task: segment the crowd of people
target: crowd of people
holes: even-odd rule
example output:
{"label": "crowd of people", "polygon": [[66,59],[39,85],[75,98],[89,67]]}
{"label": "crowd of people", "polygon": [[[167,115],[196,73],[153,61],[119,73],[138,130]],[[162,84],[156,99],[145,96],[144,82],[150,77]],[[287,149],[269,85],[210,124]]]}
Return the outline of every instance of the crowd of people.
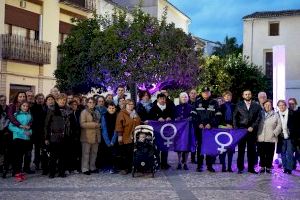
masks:
{"label": "crowd of people", "polygon": [[[244,159],[246,147],[247,151],[248,173],[272,173],[274,151],[281,156],[283,172],[289,174],[296,168],[296,163],[300,161],[300,111],[295,98],[291,98],[287,101],[281,100],[277,101],[278,111],[274,111],[273,104],[264,91],[258,94],[258,101],[253,101],[251,90],[245,90],[242,95],[242,100],[236,104],[232,103],[232,93],[228,91],[224,92],[221,98],[213,99],[209,87],[203,87],[199,96],[195,89],[179,94],[179,104],[175,106],[174,102],[169,98],[167,90],[161,90],[153,103],[149,91],[140,91],[138,103],[126,98],[124,86],[118,86],[115,96],[109,94],[105,96],[97,95],[89,98],[77,95],[68,95],[59,92],[57,88],[53,88],[47,96],[30,91],[18,93],[10,104],[6,106],[6,96],[0,94],[0,172],[5,179],[10,172],[15,177],[16,181],[22,181],[26,179],[25,174],[32,174],[39,170],[50,178],[59,177],[65,177],[71,173],[82,173],[86,175],[97,173],[101,170],[111,173],[129,174],[132,168],[133,136],[134,128],[141,124],[148,124],[148,120],[167,121],[185,119],[192,120],[196,142],[196,152],[191,152],[191,162],[197,165],[197,172],[203,171],[204,159],[208,171],[215,172],[214,165],[216,157],[201,154],[202,134],[203,129],[220,128],[242,128],[247,129],[247,135],[238,143],[237,173],[243,173],[245,165]],[[235,150],[230,150],[219,155],[222,168],[222,172],[233,172],[232,161]],[[178,156],[177,170],[188,170],[188,157],[190,152],[177,152]],[[168,151],[161,151],[159,158],[160,169],[165,170],[171,167],[168,163]],[[255,171],[255,166],[259,163],[260,168],[259,172]]]}

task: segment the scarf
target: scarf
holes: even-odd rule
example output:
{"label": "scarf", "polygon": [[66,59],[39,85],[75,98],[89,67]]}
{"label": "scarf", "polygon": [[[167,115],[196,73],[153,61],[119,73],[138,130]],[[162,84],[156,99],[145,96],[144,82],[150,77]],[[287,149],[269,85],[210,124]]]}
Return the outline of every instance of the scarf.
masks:
{"label": "scarf", "polygon": [[149,113],[152,107],[151,101],[146,101],[142,100],[140,101],[144,108],[146,109],[147,113]]}
{"label": "scarf", "polygon": [[164,105],[160,105],[158,102],[157,105],[161,110],[162,111],[164,111],[166,108],[166,104]]}
{"label": "scarf", "polygon": [[138,116],[135,110],[131,111],[131,112],[127,110],[127,111],[129,114],[131,119],[137,118]]}
{"label": "scarf", "polygon": [[100,116],[99,112],[94,109],[87,109],[87,110],[91,115],[93,119],[93,121],[98,123],[100,120]]}
{"label": "scarf", "polygon": [[[282,123],[282,127],[284,138],[284,139],[288,139],[289,137],[289,132],[287,127],[288,115],[289,111],[288,113],[288,109],[287,109],[283,112],[281,112],[279,111],[280,118]],[[283,116],[284,114],[284,118]]]}

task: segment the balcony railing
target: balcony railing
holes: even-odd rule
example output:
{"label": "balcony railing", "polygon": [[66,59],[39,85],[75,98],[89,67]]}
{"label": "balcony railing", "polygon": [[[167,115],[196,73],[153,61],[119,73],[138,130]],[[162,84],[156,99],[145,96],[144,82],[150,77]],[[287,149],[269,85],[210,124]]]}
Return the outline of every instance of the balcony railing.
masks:
{"label": "balcony railing", "polygon": [[0,39],[1,54],[3,59],[14,60],[33,63],[41,65],[44,64],[50,64],[51,54],[50,52],[51,48],[51,43],[37,40],[29,39],[18,35],[2,34],[0,38],[1,40]]}
{"label": "balcony railing", "polygon": [[59,1],[67,4],[73,5],[77,7],[84,8],[84,9],[92,11],[96,9],[96,0],[61,0]]}

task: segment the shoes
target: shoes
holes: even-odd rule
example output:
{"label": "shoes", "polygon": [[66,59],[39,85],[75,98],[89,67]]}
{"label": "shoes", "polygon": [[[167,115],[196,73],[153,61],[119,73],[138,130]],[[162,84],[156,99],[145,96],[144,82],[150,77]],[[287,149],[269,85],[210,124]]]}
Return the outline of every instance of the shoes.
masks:
{"label": "shoes", "polygon": [[191,162],[193,164],[197,164],[196,160],[194,159],[192,159]]}
{"label": "shoes", "polygon": [[253,169],[249,170],[248,171],[248,172],[254,174],[258,174],[258,172],[257,172]]}
{"label": "shoes", "polygon": [[177,167],[177,170],[181,170],[182,169],[182,165],[179,163]]}
{"label": "shoes", "polygon": [[184,171],[185,170],[189,170],[189,169],[185,163],[183,166]]}
{"label": "shoes", "polygon": [[165,169],[166,170],[170,168],[171,166],[168,164],[161,164],[161,169]]}
{"label": "shoes", "polygon": [[269,174],[272,174],[272,169],[266,168],[265,172]]}
{"label": "shoes", "polygon": [[129,173],[128,170],[121,170],[120,173],[122,175],[127,175]]}
{"label": "shoes", "polygon": [[224,166],[222,166],[222,172],[227,172],[226,167]]}
{"label": "shoes", "polygon": [[208,167],[207,170],[210,172],[214,173],[215,171],[216,170],[212,167]]}
{"label": "shoes", "polygon": [[245,172],[242,170],[238,170],[238,174],[243,174]]}
{"label": "shoes", "polygon": [[86,175],[91,175],[90,171],[87,171],[85,172],[82,173]]}
{"label": "shoes", "polygon": [[97,169],[93,170],[91,170],[90,173],[99,173],[99,170]]}
{"label": "shoes", "polygon": [[116,174],[118,172],[116,170],[112,169],[110,169],[109,172],[111,174]]}
{"label": "shoes", "polygon": [[7,176],[7,171],[3,171],[2,177],[4,180]]}
{"label": "shoes", "polygon": [[64,178],[68,176],[64,173],[61,174],[59,174],[58,177]]}
{"label": "shoes", "polygon": [[259,172],[260,174],[261,172],[261,174],[266,172],[266,168],[264,167],[262,167]]}
{"label": "shoes", "polygon": [[56,176],[54,174],[50,174],[49,177],[51,179],[52,179]]}
{"label": "shoes", "polygon": [[43,170],[42,175],[48,175],[48,171],[44,171]]}
{"label": "shoes", "polygon": [[17,182],[21,182],[25,179],[23,179],[23,175],[20,173],[19,173],[15,175],[15,178]]}
{"label": "shoes", "polygon": [[284,169],[283,172],[284,173],[288,174],[292,174],[292,171],[287,169]]}
{"label": "shoes", "polygon": [[196,170],[198,172],[203,172],[203,167],[202,166],[198,166]]}
{"label": "shoes", "polygon": [[35,174],[35,171],[31,170],[32,169],[30,169],[24,170],[25,173],[30,174]]}
{"label": "shoes", "polygon": [[234,171],[230,168],[228,168],[227,171],[228,172],[232,173]]}

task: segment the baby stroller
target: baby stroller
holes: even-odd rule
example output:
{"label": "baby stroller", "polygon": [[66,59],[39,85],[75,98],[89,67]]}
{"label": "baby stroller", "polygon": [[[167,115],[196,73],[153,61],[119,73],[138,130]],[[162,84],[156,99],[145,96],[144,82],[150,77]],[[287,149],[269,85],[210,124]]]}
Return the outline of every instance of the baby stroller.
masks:
{"label": "baby stroller", "polygon": [[144,173],[147,172],[151,172],[153,178],[158,165],[157,158],[155,154],[155,150],[156,148],[154,144],[154,136],[153,129],[151,126],[147,125],[140,125],[135,128],[134,135],[134,147],[133,158],[132,177],[136,176],[135,175],[135,172],[140,172]]}

